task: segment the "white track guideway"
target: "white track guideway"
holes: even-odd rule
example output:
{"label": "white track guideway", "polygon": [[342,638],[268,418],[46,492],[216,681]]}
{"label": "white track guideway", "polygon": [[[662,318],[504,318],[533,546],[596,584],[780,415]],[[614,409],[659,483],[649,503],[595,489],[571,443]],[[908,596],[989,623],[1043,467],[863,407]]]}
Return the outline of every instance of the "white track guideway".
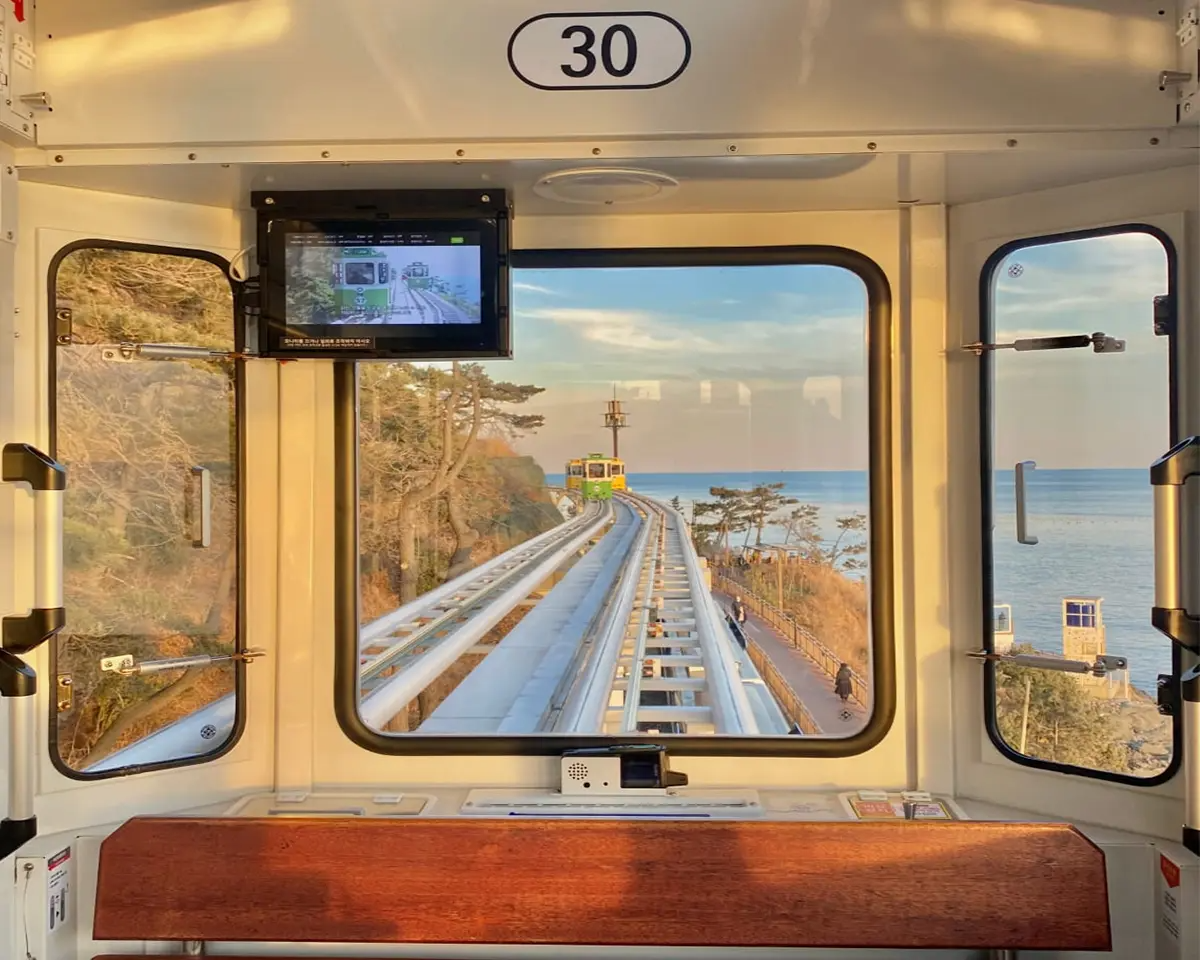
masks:
{"label": "white track guideway", "polygon": [[[590,506],[583,516],[531,540],[367,626],[360,641],[360,650],[373,643],[387,642],[395,632],[410,626],[410,632],[389,644],[386,649],[360,666],[360,688],[373,680],[370,691],[360,704],[360,716],[367,725],[378,730],[440,675],[557,569],[612,521],[612,504]],[[433,646],[418,656],[405,656],[436,629],[460,621],[461,625],[432,642]],[[402,668],[392,677],[383,678],[379,675],[388,665]],[[417,619],[433,615],[429,623],[419,624]]]}
{"label": "white track guideway", "polygon": [[[731,638],[709,589],[682,514],[649,498],[625,491],[616,496],[645,515],[644,526],[633,546],[585,673],[565,706],[556,733],[636,733],[638,724],[682,724],[692,733],[709,732],[728,735],[753,735],[763,732],[746,689]],[[655,597],[663,599],[662,626],[667,636],[648,639],[650,604]],[[658,706],[640,703],[644,689],[679,697],[684,702]],[[653,659],[656,673],[665,666],[671,674],[642,679],[642,668]],[[646,656],[646,646],[680,650],[667,656]]]}

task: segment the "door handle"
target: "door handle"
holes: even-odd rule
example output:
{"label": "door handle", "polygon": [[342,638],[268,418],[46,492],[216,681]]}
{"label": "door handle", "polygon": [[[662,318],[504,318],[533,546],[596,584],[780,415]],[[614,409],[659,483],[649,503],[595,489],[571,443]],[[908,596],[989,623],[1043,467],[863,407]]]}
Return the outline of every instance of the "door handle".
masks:
{"label": "door handle", "polygon": [[1039,541],[1037,537],[1029,535],[1027,526],[1026,503],[1026,471],[1032,472],[1036,467],[1036,461],[1022,461],[1015,464],[1016,531],[1017,529],[1017,542],[1024,545],[1037,545]]}
{"label": "door handle", "polygon": [[207,548],[211,546],[211,520],[212,512],[211,475],[209,469],[198,466],[192,466],[191,473],[198,487],[199,499],[199,509],[195,517],[193,532],[193,548]]}
{"label": "door handle", "polygon": [[1155,599],[1151,623],[1173,641],[1195,653],[1200,653],[1200,616],[1190,614],[1185,605],[1182,548],[1185,525],[1183,489],[1187,479],[1200,476],[1200,437],[1193,436],[1178,443],[1150,467],[1154,498]]}

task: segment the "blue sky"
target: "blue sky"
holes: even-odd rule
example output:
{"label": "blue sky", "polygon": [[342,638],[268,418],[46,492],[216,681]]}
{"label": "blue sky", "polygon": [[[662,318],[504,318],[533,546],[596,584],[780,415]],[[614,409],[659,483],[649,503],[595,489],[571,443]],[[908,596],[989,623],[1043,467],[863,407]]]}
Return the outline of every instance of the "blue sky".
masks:
{"label": "blue sky", "polygon": [[497,369],[497,375],[546,387],[546,393],[531,402],[548,418],[544,428],[518,445],[554,473],[568,457],[609,448],[610,437],[602,428],[603,403],[617,391],[630,415],[630,427],[622,436],[622,452],[635,472],[862,468],[866,453],[865,384],[865,288],[855,275],[839,268],[816,266],[772,266],[766,267],[519,270],[514,273],[514,340],[516,360]]}
{"label": "blue sky", "polygon": [[[515,361],[489,364],[496,377],[546,387],[526,408],[546,415],[545,428],[516,442],[519,451],[532,455],[552,474],[571,456],[609,449],[610,437],[601,424],[605,401],[617,390],[631,421],[620,441],[631,472],[747,472],[864,469],[867,455],[865,289],[856,276],[840,268],[813,266],[519,270],[513,275]],[[1124,355],[1097,355],[1088,350],[996,354],[996,467],[1031,458],[1042,468],[1145,467],[1166,448],[1167,340],[1152,335],[1152,298],[1167,291],[1167,257],[1159,241],[1145,234],[1125,234],[1020,249],[998,266],[994,292],[997,341],[1054,334],[1104,332],[1128,341]]]}
{"label": "blue sky", "polygon": [[1168,447],[1168,376],[1167,339],[1153,335],[1153,298],[1167,292],[1167,255],[1159,240],[1145,233],[1127,233],[1027,248],[1011,254],[997,267],[995,289],[996,341],[1004,342],[1023,337],[1101,332],[1126,340],[1126,353],[1095,355],[1090,349],[1021,353],[1001,351],[996,354],[995,443],[997,466],[1010,468],[1017,460],[1033,459],[1042,468],[1146,467]]}

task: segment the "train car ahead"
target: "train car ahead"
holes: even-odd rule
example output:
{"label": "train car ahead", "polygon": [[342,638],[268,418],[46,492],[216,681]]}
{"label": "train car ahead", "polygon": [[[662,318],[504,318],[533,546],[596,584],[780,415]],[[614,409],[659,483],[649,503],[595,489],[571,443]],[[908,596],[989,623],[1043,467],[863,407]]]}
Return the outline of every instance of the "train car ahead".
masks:
{"label": "train car ahead", "polygon": [[581,490],[585,500],[610,500],[614,489],[621,490],[625,489],[624,465],[621,461],[605,457],[601,454],[590,454],[585,458],[570,460],[566,468],[567,489]]}
{"label": "train car ahead", "polygon": [[344,251],[335,265],[335,279],[334,290],[338,309],[343,316],[358,314],[377,315],[387,313],[391,306],[391,271],[385,254],[377,252],[372,248],[351,248]]}

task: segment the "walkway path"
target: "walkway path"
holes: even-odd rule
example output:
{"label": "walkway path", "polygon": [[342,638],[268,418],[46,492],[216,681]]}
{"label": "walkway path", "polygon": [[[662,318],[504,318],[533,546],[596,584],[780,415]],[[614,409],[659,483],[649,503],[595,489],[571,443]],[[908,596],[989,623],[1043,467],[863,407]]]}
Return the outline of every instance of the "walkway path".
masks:
{"label": "walkway path", "polygon": [[[822,672],[811,659],[793,647],[769,625],[748,611],[744,628],[747,636],[759,646],[801,699],[825,735],[850,736],[862,728],[866,721],[866,710],[853,700],[843,703],[833,691],[833,679]],[[732,598],[714,590],[714,595],[723,611],[728,612]]]}

